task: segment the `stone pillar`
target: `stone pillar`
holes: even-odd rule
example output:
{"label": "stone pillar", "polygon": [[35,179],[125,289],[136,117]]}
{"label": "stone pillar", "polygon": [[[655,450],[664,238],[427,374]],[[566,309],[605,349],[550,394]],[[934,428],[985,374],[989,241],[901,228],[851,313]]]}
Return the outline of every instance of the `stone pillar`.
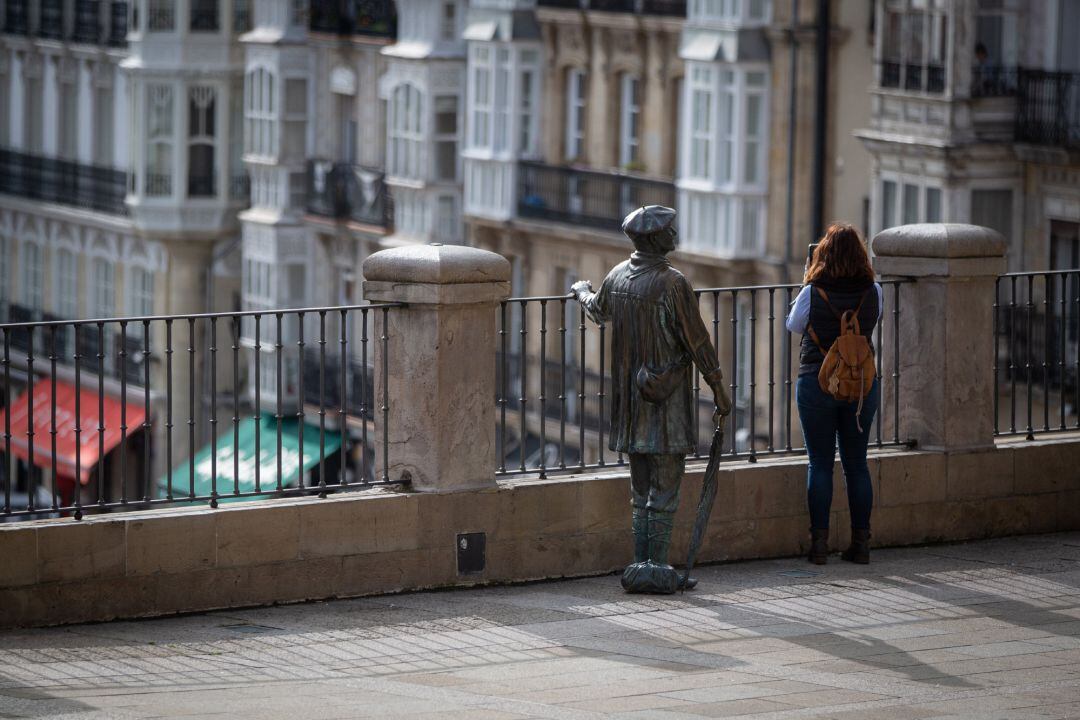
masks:
{"label": "stone pillar", "polygon": [[[509,296],[511,268],[508,260],[494,253],[469,247],[432,244],[405,246],[376,252],[363,262],[363,297],[373,303],[400,302],[408,305],[388,312],[386,389],[389,401],[389,420],[385,428],[377,412],[377,455],[382,453],[384,431],[389,444],[389,478],[411,482],[413,490],[448,491],[494,484],[496,461],[495,427],[496,369],[496,320],[498,303]],[[376,398],[383,398],[382,314],[372,314],[369,336],[375,339],[375,370]]]}
{"label": "stone pillar", "polygon": [[[901,285],[899,309],[899,427],[901,440],[914,439],[920,449],[955,450],[993,446],[993,304],[996,277],[1005,271],[1006,240],[1000,233],[984,227],[960,224],[921,224],[895,227],[881,232],[873,240],[874,264],[879,276],[885,279],[905,278],[912,281]],[[892,423],[893,363],[896,336],[890,311],[883,319],[882,373],[886,427]],[[886,307],[892,307],[892,289],[887,287]]]}

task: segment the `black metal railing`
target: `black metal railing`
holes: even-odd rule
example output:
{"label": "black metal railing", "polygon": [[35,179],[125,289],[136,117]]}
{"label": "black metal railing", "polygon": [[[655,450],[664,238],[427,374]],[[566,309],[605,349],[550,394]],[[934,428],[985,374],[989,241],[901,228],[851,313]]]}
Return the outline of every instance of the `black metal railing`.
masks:
{"label": "black metal railing", "polygon": [[82,43],[97,44],[101,38],[101,31],[100,0],[76,0],[75,9],[75,20],[73,34],[73,41]]}
{"label": "black metal railing", "polygon": [[4,25],[3,32],[8,34],[19,35],[27,35],[29,30],[28,0],[7,0],[4,12]]}
{"label": "black metal railing", "polygon": [[1080,73],[1020,69],[1017,78],[1017,98],[1015,139],[1022,142],[1080,148]]}
{"label": "black metal railing", "polygon": [[74,206],[119,215],[127,214],[127,208],[124,202],[126,191],[126,174],[121,170],[28,154],[0,148],[0,192],[26,198]]}
{"label": "black metal railing", "polygon": [[538,6],[574,9],[593,10],[608,12],[619,12],[662,15],[685,17],[687,10],[687,0],[539,0]]}
{"label": "black metal railing", "polygon": [[[611,383],[609,363],[611,349],[608,328],[591,324],[577,301],[570,296],[510,298],[499,308],[497,360],[497,474],[574,471],[624,465],[627,458],[607,448]],[[804,452],[793,393],[798,370],[799,338],[789,335],[784,325],[786,313],[800,285],[713,288],[695,291],[712,338],[735,409],[726,424],[725,458],[754,461],[761,456]],[[882,280],[884,303],[874,334],[877,373],[882,382],[870,445],[879,448],[910,445],[900,426],[901,380],[899,346],[882,347],[883,328],[890,325],[892,339],[900,336],[900,287],[906,280]],[[697,446],[690,458],[706,458],[711,436],[712,396],[695,368],[693,376],[693,421]]]}
{"label": "black metal railing", "polygon": [[125,1],[115,1],[110,3],[110,8],[108,42],[109,46],[119,47],[123,47],[127,45],[128,22],[128,3]]}
{"label": "black metal railing", "polygon": [[150,32],[170,32],[175,30],[175,2],[172,0],[150,0],[147,12],[147,27]]}
{"label": "black metal railing", "polygon": [[878,83],[880,88],[899,89],[937,94],[944,92],[946,81],[945,66],[938,64],[930,64],[906,63],[896,60],[884,60],[879,62]]}
{"label": "black metal railing", "polygon": [[352,220],[356,222],[388,228],[392,226],[393,211],[391,199],[381,171],[346,163],[314,160],[308,162],[306,208],[309,213],[326,217]]}
{"label": "black metal railing", "polygon": [[230,178],[230,198],[234,200],[240,201],[246,204],[250,204],[250,176],[246,173],[234,175]]}
{"label": "black metal railing", "polygon": [[252,28],[251,19],[251,9],[249,4],[249,0],[234,0],[233,5],[233,32],[237,34],[249,32]]}
{"label": "black metal railing", "polygon": [[187,191],[189,197],[213,197],[217,194],[216,189],[216,173],[200,173],[196,174],[189,174]]}
{"label": "black metal railing", "polygon": [[[377,448],[375,428],[386,428],[393,404],[384,381],[377,395],[368,369],[374,367],[376,346],[381,350],[381,374],[387,376],[391,304],[299,309],[0,324],[0,381],[3,385],[0,454],[19,458],[23,463],[4,462],[2,467],[40,468],[11,475],[0,470],[0,520],[124,510],[176,503],[205,503],[215,508],[222,499],[319,495],[390,482],[387,434]],[[242,402],[243,388],[248,380],[258,391]],[[241,324],[249,326],[251,337],[241,341]],[[107,369],[113,362],[115,382]]]}
{"label": "black metal railing", "polygon": [[219,20],[220,12],[218,0],[192,0],[190,11],[190,29],[194,32],[217,32],[219,29]]}
{"label": "black metal railing", "polygon": [[998,278],[994,298],[994,403],[995,434],[1000,436],[1023,435],[1032,440],[1037,433],[1057,432],[1080,428],[1080,269],[1051,271],[1009,273]]}
{"label": "black metal railing", "polygon": [[343,35],[362,35],[391,38],[397,35],[397,16],[393,0],[316,0],[310,4],[310,30],[316,32]]}
{"label": "black metal railing", "polygon": [[675,188],[671,182],[640,177],[617,172],[607,172],[570,167],[554,166],[532,161],[521,161],[519,165],[518,212],[521,217],[556,221],[601,228],[618,227],[625,215],[636,207],[650,204],[675,205]]}
{"label": "black metal railing", "polygon": [[38,36],[49,39],[64,39],[64,23],[63,0],[40,0]]}
{"label": "black metal railing", "polygon": [[972,69],[972,76],[971,97],[1010,97],[1016,95],[1019,69],[1015,67],[974,65]]}

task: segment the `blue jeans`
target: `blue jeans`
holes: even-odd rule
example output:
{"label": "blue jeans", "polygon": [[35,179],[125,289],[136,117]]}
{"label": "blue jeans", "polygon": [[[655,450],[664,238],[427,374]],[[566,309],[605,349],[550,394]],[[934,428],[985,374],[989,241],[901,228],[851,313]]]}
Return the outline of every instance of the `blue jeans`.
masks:
{"label": "blue jeans", "polygon": [[809,459],[807,494],[812,529],[828,529],[833,490],[833,471],[837,444],[846,481],[852,529],[869,529],[873,492],[867,461],[867,449],[870,431],[878,404],[879,384],[877,379],[865,398],[859,420],[863,429],[860,433],[856,421],[857,403],[838,401],[821,389],[816,375],[807,375],[798,377],[796,388],[796,399]]}

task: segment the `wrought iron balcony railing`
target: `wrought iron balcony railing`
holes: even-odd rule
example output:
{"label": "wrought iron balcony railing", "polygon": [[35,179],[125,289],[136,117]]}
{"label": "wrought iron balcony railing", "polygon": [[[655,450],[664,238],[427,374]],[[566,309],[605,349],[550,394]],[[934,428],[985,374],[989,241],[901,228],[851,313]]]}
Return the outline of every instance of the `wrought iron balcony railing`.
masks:
{"label": "wrought iron balcony railing", "polygon": [[397,32],[397,17],[393,0],[315,0],[310,6],[310,29],[314,32],[342,35],[364,35],[378,37],[395,37]]}
{"label": "wrought iron balcony railing", "polygon": [[64,23],[63,0],[41,0],[39,19],[38,35],[43,38],[52,39],[63,39],[65,30]]}
{"label": "wrought iron balcony railing", "polygon": [[234,0],[233,7],[233,32],[238,34],[250,31],[252,27],[251,22],[251,9],[249,4],[249,0]]}
{"label": "wrought iron balcony railing", "polygon": [[977,65],[972,67],[972,76],[971,97],[1010,97],[1016,95],[1017,88],[1018,68],[1001,66],[985,66]]}
{"label": "wrought iron balcony railing", "polygon": [[116,47],[123,47],[127,45],[128,20],[128,3],[125,1],[112,1],[110,7],[108,45]]}
{"label": "wrought iron balcony railing", "polygon": [[212,197],[217,194],[216,175],[213,173],[205,174],[191,174],[188,178],[188,197]]}
{"label": "wrought iron balcony railing", "polygon": [[220,10],[217,0],[193,0],[191,7],[190,28],[193,32],[217,32],[219,29],[219,20]]}
{"label": "wrought iron balcony railing", "polygon": [[685,17],[687,10],[687,0],[539,0],[538,5],[544,7],[566,8],[571,9],[594,10],[606,12],[620,12]]}
{"label": "wrought iron balcony railing", "polygon": [[100,41],[102,29],[100,11],[101,0],[76,0],[75,9],[75,21],[73,35],[73,41],[83,43],[96,44]]}
{"label": "wrought iron balcony railing", "polygon": [[1057,145],[1080,150],[1080,73],[1020,69],[1017,75],[1017,101],[1015,135],[1016,141],[1045,145]]}
{"label": "wrought iron balcony railing", "polygon": [[518,214],[522,217],[563,222],[607,229],[617,227],[627,213],[637,207],[648,204],[675,205],[675,188],[671,182],[618,173],[548,165],[540,162],[524,161],[519,164]]}
{"label": "wrought iron balcony railing", "polygon": [[347,219],[366,224],[387,228],[391,227],[393,214],[391,199],[381,171],[366,168],[348,163],[337,163],[316,160],[308,162],[307,211],[311,214],[334,218]]}
{"label": "wrought iron balcony railing", "polygon": [[127,209],[124,201],[126,193],[126,173],[116,169],[27,154],[7,149],[0,148],[0,192],[26,198],[74,206],[117,215],[127,215]]}

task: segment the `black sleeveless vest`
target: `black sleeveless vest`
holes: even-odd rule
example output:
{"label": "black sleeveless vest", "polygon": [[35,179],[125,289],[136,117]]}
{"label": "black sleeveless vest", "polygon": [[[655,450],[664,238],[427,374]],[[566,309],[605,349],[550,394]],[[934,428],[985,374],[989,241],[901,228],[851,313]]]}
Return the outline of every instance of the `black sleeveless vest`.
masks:
{"label": "black sleeveless vest", "polygon": [[[873,281],[843,279],[816,282],[810,292],[809,326],[814,330],[826,352],[840,334],[840,321],[817,292],[818,286],[827,292],[832,307],[839,313],[849,310],[855,310],[863,302],[858,318],[861,332],[870,342],[871,350],[874,351],[872,335],[879,315],[879,300]],[[817,374],[824,359],[823,353],[810,337],[809,332],[805,332],[801,341],[799,375]]]}

